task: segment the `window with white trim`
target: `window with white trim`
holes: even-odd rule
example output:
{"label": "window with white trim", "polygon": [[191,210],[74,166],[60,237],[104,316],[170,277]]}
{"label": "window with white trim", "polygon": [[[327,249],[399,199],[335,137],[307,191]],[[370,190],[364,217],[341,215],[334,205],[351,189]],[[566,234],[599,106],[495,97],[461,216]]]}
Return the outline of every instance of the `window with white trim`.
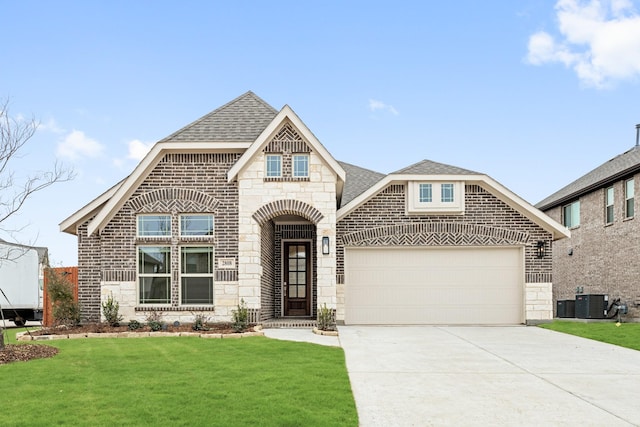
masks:
{"label": "window with white trim", "polygon": [[574,202],[563,206],[563,226],[570,228],[578,227],[580,224],[580,204],[579,200]]}
{"label": "window with white trim", "polygon": [[419,202],[422,203],[430,203],[433,201],[432,198],[432,184],[426,183],[420,183],[419,186]]}
{"label": "window with white trim", "polygon": [[213,236],[214,230],[214,219],[212,214],[184,214],[180,216],[180,236],[183,237],[206,236]]}
{"label": "window with white trim", "polygon": [[214,269],[214,256],[213,247],[190,246],[192,247],[180,247],[181,267],[181,276],[180,280],[181,284],[181,305],[213,305],[214,299],[213,275]]}
{"label": "window with white trim", "polygon": [[282,154],[267,154],[265,157],[265,177],[282,177]]}
{"label": "window with white trim", "polygon": [[625,219],[628,219],[634,217],[634,179],[630,179],[625,182]]}
{"label": "window with white trim", "polygon": [[464,213],[464,182],[439,182],[435,181],[429,182],[411,181],[408,183],[407,206],[408,213],[443,213],[460,214]]}
{"label": "window with white trim", "polygon": [[605,190],[605,224],[612,224],[614,221],[614,187],[610,187]]}
{"label": "window with white trim", "polygon": [[171,300],[171,246],[138,246],[138,282],[139,300],[140,304],[170,304]]}
{"label": "window with white trim", "polygon": [[295,154],[292,156],[293,168],[293,177],[305,177],[305,178],[309,176],[309,154]]}
{"label": "window with white trim", "polygon": [[171,237],[171,215],[139,215],[137,218],[137,237]]}

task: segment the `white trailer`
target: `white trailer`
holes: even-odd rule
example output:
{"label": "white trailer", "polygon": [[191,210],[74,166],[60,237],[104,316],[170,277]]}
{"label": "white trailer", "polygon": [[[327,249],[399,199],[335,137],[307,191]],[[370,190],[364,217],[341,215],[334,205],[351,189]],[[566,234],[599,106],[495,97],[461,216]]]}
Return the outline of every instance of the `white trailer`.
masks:
{"label": "white trailer", "polygon": [[43,288],[45,267],[48,267],[48,249],[43,247],[35,247],[11,243],[0,239],[0,300],[1,318],[5,320],[11,320],[18,326],[23,326],[26,321],[41,321],[43,314]]}

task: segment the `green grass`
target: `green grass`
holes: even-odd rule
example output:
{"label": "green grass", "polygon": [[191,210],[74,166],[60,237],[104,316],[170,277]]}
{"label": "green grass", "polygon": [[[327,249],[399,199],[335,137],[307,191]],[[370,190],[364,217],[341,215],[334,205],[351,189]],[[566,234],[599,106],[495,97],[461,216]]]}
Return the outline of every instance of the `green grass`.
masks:
{"label": "green grass", "polygon": [[623,323],[618,326],[614,323],[588,323],[564,321],[555,321],[551,323],[542,325],[543,328],[579,336],[628,348],[636,350],[640,350],[640,323]]}
{"label": "green grass", "polygon": [[262,337],[235,339],[205,339],[193,337],[158,337],[160,338],[116,339],[99,338],[53,341],[47,344],[60,348],[60,353],[52,358],[0,365],[0,375],[3,391],[1,418],[2,426],[84,426],[144,425],[161,426],[358,426],[358,419],[342,348],[274,340]]}

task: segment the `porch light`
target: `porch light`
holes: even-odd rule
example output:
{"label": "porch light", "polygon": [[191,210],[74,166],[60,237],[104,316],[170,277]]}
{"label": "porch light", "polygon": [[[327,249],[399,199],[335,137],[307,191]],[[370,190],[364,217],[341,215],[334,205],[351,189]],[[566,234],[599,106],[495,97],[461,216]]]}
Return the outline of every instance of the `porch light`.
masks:
{"label": "porch light", "polygon": [[544,257],[546,252],[545,243],[544,241],[538,241],[536,245],[536,256],[539,260],[540,259]]}
{"label": "porch light", "polygon": [[328,236],[323,236],[322,239],[322,253],[323,255],[327,255],[330,253],[330,249],[329,238]]}

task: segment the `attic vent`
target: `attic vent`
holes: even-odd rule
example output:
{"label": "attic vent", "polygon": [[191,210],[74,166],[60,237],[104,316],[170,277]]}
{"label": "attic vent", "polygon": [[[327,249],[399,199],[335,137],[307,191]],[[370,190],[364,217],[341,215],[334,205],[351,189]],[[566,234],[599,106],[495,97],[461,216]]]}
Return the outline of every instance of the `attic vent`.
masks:
{"label": "attic vent", "polygon": [[640,144],[640,124],[636,124],[636,146],[637,148]]}

